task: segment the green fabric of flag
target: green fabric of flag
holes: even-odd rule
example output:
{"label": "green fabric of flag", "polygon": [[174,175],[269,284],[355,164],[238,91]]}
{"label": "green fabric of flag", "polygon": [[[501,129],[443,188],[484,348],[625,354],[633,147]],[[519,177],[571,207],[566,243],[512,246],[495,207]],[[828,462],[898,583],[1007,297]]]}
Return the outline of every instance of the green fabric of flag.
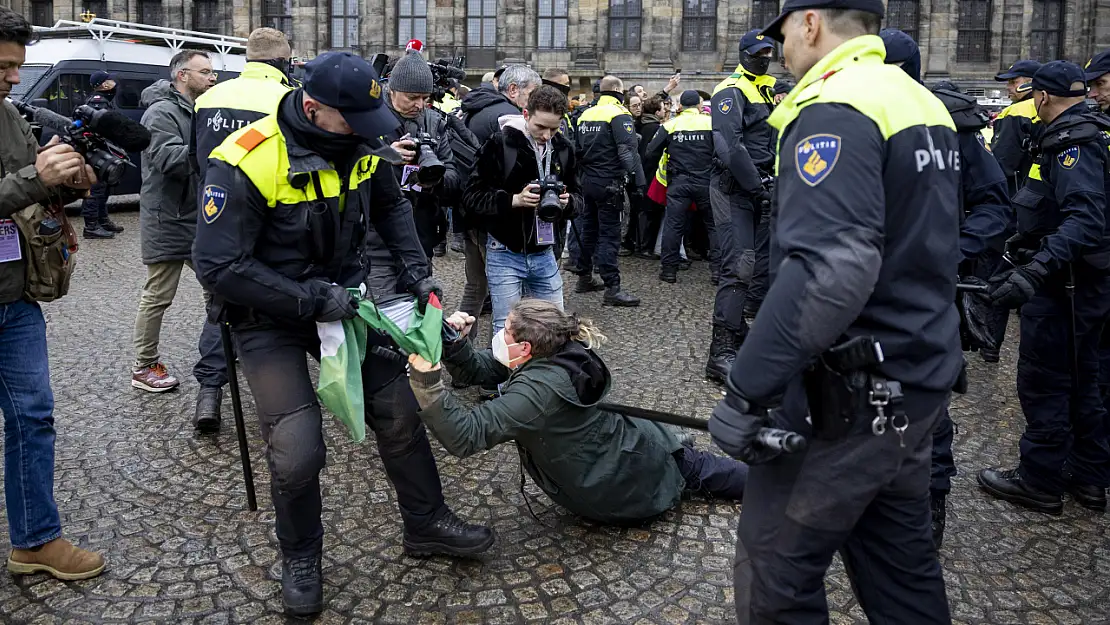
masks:
{"label": "green fabric of flag", "polygon": [[[415,353],[432,363],[438,363],[442,356],[442,337],[443,309],[438,297],[433,292],[424,313],[420,313],[411,299],[378,308],[371,300],[359,299],[359,317],[341,322],[317,323],[321,346],[320,374],[317,389],[318,400],[346,427],[352,442],[361,443],[366,436],[365,403],[361,369],[367,350],[367,337],[371,329],[385,333],[407,354]],[[359,297],[359,291],[352,289],[353,294]]]}

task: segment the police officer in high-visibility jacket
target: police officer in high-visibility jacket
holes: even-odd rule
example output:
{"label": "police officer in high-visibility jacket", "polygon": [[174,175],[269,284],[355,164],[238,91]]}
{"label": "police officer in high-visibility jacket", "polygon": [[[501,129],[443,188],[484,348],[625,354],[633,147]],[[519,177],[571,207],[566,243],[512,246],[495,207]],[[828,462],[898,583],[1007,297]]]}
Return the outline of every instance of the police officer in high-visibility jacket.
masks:
{"label": "police officer in high-visibility jacket", "polygon": [[[688,212],[692,203],[705,221],[711,242],[717,242],[709,195],[710,173],[706,163],[711,161],[713,153],[712,127],[710,117],[701,112],[701,96],[695,90],[685,90],[680,97],[681,111],[675,118],[663,123],[646,149],[646,160],[653,161],[661,159],[663,154],[667,153],[667,197],[662,239],[660,280],[676,284],[680,255],[680,249]],[[713,274],[718,272],[719,256],[714,248],[711,259]]]}
{"label": "police officer in high-visibility jacket", "polygon": [[582,240],[578,263],[579,284],[576,290],[586,292],[592,290],[592,270],[596,266],[605,286],[603,304],[615,306],[638,306],[641,300],[622,289],[618,261],[621,232],[620,224],[624,207],[626,180],[630,183],[635,202],[646,190],[633,119],[621,103],[623,96],[623,82],[615,76],[604,76],[600,82],[600,96],[597,103],[576,119],[576,151],[582,180],[581,187],[585,203],[584,209],[574,220]]}
{"label": "police officer in high-visibility jacket", "polygon": [[[210,156],[193,258],[201,284],[222,298],[248,382],[255,397],[270,470],[278,540],[283,556],[282,591],[286,612],[302,617],[323,610],[321,562],[323,532],[319,475],[326,461],[321,409],[306,365],[306,353],[318,356],[320,347],[316,324],[354,318],[358,308],[348,289],[364,285],[373,264],[392,268],[395,292],[412,292],[423,309],[435,290],[408,204],[391,169],[368,145],[397,126],[374,70],[365,60],[346,52],[328,52],[307,63],[304,86],[285,95],[276,112],[230,135]],[[495,540],[491,530],[463,523],[446,507],[434,458],[401,363],[369,351],[362,368],[367,421],[376,433],[377,445],[387,475],[395,490],[404,525],[403,548],[409,554],[473,555],[487,550]],[[393,149],[379,144],[376,152],[396,159]],[[369,347],[384,346],[387,339],[371,337]],[[381,236],[371,245],[370,226]]]}
{"label": "police officer in high-visibility jacket", "polygon": [[1007,82],[1007,91],[1012,104],[1001,111],[995,119],[991,150],[1007,177],[1011,198],[1023,184],[1032,162],[1028,149],[1038,121],[1031,97],[1031,80],[1041,64],[1033,60],[1019,60],[1007,70],[998,74],[994,79]]}
{"label": "police officer in high-visibility jacket", "polygon": [[1110,118],[1087,110],[1085,72],[1070,62],[1054,61],[1042,65],[1032,80],[1032,99],[1044,126],[1034,151],[1037,156],[1022,190],[1013,198],[1019,232],[1006,242],[1007,257],[1014,265],[1010,272],[993,277],[991,297],[996,304],[1020,309],[1021,328],[1017,377],[1018,395],[1027,424],[1020,445],[1020,462],[1014,470],[984,469],[978,476],[979,485],[991,495],[1031,509],[1057,515],[1063,511],[1062,493],[1068,492],[1079,505],[1099,511],[1106,510],[1106,489],[1110,483],[1110,434],[1107,430],[1107,414],[1097,390],[1099,336],[1110,309],[1110,236],[1106,235],[1107,200],[1110,195]]}
{"label": "police officer in high-visibility jacket", "polygon": [[[780,134],[771,249],[772,279],[768,294],[732,367],[725,396],[708,425],[717,446],[752,465],[738,530],[734,583],[738,622],[756,624],[828,623],[823,575],[839,550],[866,618],[873,623],[950,624],[945,588],[930,532],[929,471],[932,432],[962,367],[955,297],[959,252],[959,144],[951,117],[937,98],[898,68],[884,63],[884,44],[877,35],[884,10],[883,0],[786,0],[782,13],[763,33],[783,40],[787,67],[800,81],[769,118]],[[802,433],[810,442],[807,450],[785,456],[757,441],[759,429],[772,424]]]}
{"label": "police officer in high-visibility jacket", "polygon": [[775,78],[767,74],[774,43],[753,29],[740,40],[740,62],[731,76],[716,86],[711,101],[711,110],[714,144],[710,185],[710,199],[717,233],[721,270],[714,306],[712,338],[705,373],[711,379],[723,383],[728,376],[739,343],[743,341],[748,329],[744,314],[747,296],[754,271],[742,270],[742,255],[755,255],[757,230],[769,227],[763,213],[769,212],[770,187],[762,181],[772,178],[775,154],[774,129],[766,122],[774,106]]}

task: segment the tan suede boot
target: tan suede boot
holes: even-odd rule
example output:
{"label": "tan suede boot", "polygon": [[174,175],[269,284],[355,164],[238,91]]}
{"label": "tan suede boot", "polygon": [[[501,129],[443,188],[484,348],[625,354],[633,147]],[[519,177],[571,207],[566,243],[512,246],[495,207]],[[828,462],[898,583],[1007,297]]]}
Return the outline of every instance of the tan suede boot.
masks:
{"label": "tan suede boot", "polygon": [[14,574],[31,574],[39,572],[45,572],[60,580],[82,580],[97,576],[104,570],[105,564],[103,556],[97,553],[81,549],[61,537],[45,544],[37,551],[18,549],[13,550],[7,562],[8,570]]}

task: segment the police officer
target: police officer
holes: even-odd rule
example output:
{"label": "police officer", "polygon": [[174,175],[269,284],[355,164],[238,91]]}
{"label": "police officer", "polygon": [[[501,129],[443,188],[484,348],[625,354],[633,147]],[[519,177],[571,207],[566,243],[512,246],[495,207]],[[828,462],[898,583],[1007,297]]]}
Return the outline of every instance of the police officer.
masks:
{"label": "police officer", "polygon": [[1020,307],[1021,321],[1017,390],[1027,425],[1020,444],[1020,462],[1015,470],[985,469],[977,477],[982,488],[995,497],[1050,514],[1062,513],[1062,494],[1067,491],[1083,507],[1101,511],[1106,508],[1106,488],[1110,483],[1110,453],[1106,411],[1099,398],[1097,385],[1099,333],[1110,309],[1110,238],[1105,234],[1107,196],[1110,119],[1087,110],[1084,71],[1070,62],[1052,61],[1039,68],[1032,81],[1032,100],[1044,125],[1025,187],[1013,198],[1019,233],[1007,242],[1007,256],[1014,264],[1012,271],[993,279],[992,300],[1001,306]]}
{"label": "police officer", "polygon": [[[1001,249],[1002,239],[1010,225],[1012,211],[1007,194],[1006,179],[997,162],[986,148],[980,132],[986,126],[989,116],[973,97],[964,94],[951,82],[943,81],[934,85],[931,90],[945,106],[955,125],[959,142],[961,203],[960,248],[964,259],[960,274],[974,273],[976,264],[985,264],[988,269],[984,278],[988,278],[1001,259],[1001,253],[993,250],[992,245]],[[954,429],[949,413],[945,409],[933,434],[930,495],[931,501],[933,541],[937,548],[941,546],[946,523],[946,498],[951,489],[951,478],[957,474],[952,449]],[[920,53],[916,41],[899,29],[884,29],[880,33],[886,49],[886,63],[898,65],[916,81],[920,83]]]}
{"label": "police officer", "polygon": [[[460,174],[456,169],[444,114],[429,106],[434,88],[434,77],[429,66],[419,51],[411,50],[394,65],[389,77],[386,102],[400,124],[382,138],[400,154],[403,162],[395,168],[406,197],[412,206],[418,233],[425,253],[431,259],[435,247],[447,239],[447,217],[441,200],[458,195],[461,184]],[[430,139],[435,144],[427,146],[438,160],[438,173],[422,157],[418,142],[427,144]]]}
{"label": "police officer", "polygon": [[[646,160],[657,161],[666,152],[668,177],[667,200],[663,236],[660,281],[676,283],[680,259],[679,250],[690,205],[694,204],[705,220],[711,239],[715,244],[716,236],[710,205],[709,192],[710,175],[704,164],[712,160],[713,146],[711,119],[701,112],[701,97],[695,90],[685,90],[680,97],[681,112],[673,119],[663,124],[647,147]],[[715,249],[711,261],[715,266],[718,261]]]}
{"label": "police officer", "polygon": [[[928,467],[932,432],[961,369],[958,315],[954,304],[959,256],[959,145],[952,120],[940,101],[900,70],[884,64],[884,45],[877,35],[884,10],[882,0],[787,0],[779,17],[762,33],[783,41],[788,68],[800,81],[768,120],[781,132],[771,254],[774,272],[767,298],[732,366],[725,397],[708,424],[715,442],[731,455],[752,464],[738,534],[734,582],[739,623],[828,623],[823,578],[835,552],[840,552],[863,611],[871,623],[951,623],[944,584],[930,534]],[[771,423],[803,433],[810,442],[807,451],[785,456],[757,442],[758,429]]]}
{"label": "police officer", "polygon": [[775,159],[775,130],[766,122],[774,106],[775,78],[767,74],[774,47],[772,42],[755,30],[745,33],[740,42],[740,62],[731,76],[717,85],[710,100],[714,143],[714,154],[710,183],[710,199],[717,233],[721,270],[714,306],[713,331],[706,370],[708,378],[723,383],[727,378],[738,346],[749,330],[743,316],[747,290],[746,283],[751,283],[751,272],[742,276],[741,258],[744,253],[754,249],[757,229],[768,225],[762,218],[765,202],[769,207],[770,189],[762,180],[771,178]]}
{"label": "police officer", "polygon": [[[320,411],[304,354],[320,355],[316,323],[354,318],[357,308],[347,288],[362,285],[371,271],[385,270],[394,279],[394,292],[411,291],[423,306],[436,288],[419,244],[410,209],[389,166],[372,152],[367,142],[393,130],[398,121],[385,103],[377,75],[369,64],[351,53],[327,52],[307,64],[304,85],[283,97],[276,112],[232,134],[211,154],[193,259],[203,286],[223,298],[245,372],[256,401],[271,474],[277,534],[283,557],[282,590],[287,613],[304,616],[321,611],[323,603],[321,561],[323,535],[319,474],[326,461]],[[435,461],[402,365],[369,351],[362,369],[368,421],[375,432],[385,471],[394,487],[404,523],[403,547],[408,554],[467,555],[483,552],[493,544],[493,531],[461,522],[445,505]],[[395,157],[388,145],[377,151]],[[374,337],[370,346],[383,345],[385,340]]]}
{"label": "police officer", "polygon": [[1006,81],[1008,95],[1012,103],[998,114],[994,123],[994,134],[991,146],[992,153],[1001,166],[1008,182],[1011,198],[1025,182],[1025,178],[1031,164],[1031,160],[1027,148],[1033,136],[1034,126],[1037,122],[1035,110],[1032,103],[1030,85],[1033,76],[1041,64],[1033,60],[1018,60],[1007,70],[996,75],[996,81]]}
{"label": "police officer", "polygon": [[1110,50],[1106,50],[1094,56],[1084,67],[1085,76],[1089,89],[1089,97],[1095,100],[1100,110],[1104,113],[1110,111]]}
{"label": "police officer", "polygon": [[[190,148],[203,183],[210,153],[233,132],[276,111],[280,99],[293,88],[287,76],[291,49],[284,33],[265,26],[250,32],[246,48],[247,62],[242,73],[237,78],[215,85],[195,100],[194,135]],[[194,367],[194,376],[200,385],[193,424],[196,431],[203,433],[215,433],[221,428],[222,387],[227,383],[227,370],[218,326],[209,320],[203,328],[199,343],[200,357]]]}
{"label": "police officer", "polygon": [[618,250],[620,243],[620,224],[624,207],[625,179],[631,183],[635,202],[642,196],[646,187],[638,152],[637,137],[632,117],[622,104],[623,82],[612,75],[601,78],[599,100],[578,118],[576,130],[577,156],[582,179],[581,187],[586,207],[574,220],[582,240],[578,263],[579,283],[576,290],[583,292],[593,291],[592,272],[595,265],[605,285],[604,304],[615,306],[639,306],[640,299],[622,290],[618,262]]}
{"label": "police officer", "polygon": [[[111,190],[107,183],[99,181],[90,188],[89,193],[82,203],[82,213],[85,223],[83,239],[110,239],[124,230],[108,217],[107,205]],[[117,92],[116,76],[105,71],[97,71],[90,76],[90,84],[93,91],[84,104],[98,110],[116,110],[114,99]]]}

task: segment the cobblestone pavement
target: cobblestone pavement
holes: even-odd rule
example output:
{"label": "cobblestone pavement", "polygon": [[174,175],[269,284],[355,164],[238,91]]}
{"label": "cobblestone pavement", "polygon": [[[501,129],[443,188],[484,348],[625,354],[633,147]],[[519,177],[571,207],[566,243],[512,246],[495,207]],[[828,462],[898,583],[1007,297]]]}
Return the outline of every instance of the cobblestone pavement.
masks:
{"label": "cobblestone pavement", "polygon": [[[202,315],[201,292],[189,273],[164,321],[162,357],[184,383],[178,392],[154,396],[130,388],[132,322],[144,274],[139,257],[136,213],[116,215],[127,231],[115,241],[84,241],[71,296],[47,306],[58,432],[56,492],[67,537],[108,554],[109,570],[98,579],[65,584],[40,575],[18,578],[0,575],[0,621],[41,623],[154,622],[175,623],[280,623],[278,552],[269,497],[269,480],[255,423],[249,425],[261,512],[247,512],[233,427],[228,422],[218,438],[197,438],[189,427],[196,385],[190,374]],[[436,449],[448,501],[462,517],[494,525],[500,539],[481,561],[419,560],[402,556],[396,503],[371,443],[353,445],[331,421],[325,429],[330,452],[324,476],[326,610],[319,623],[733,623],[731,569],[738,506],[694,498],[645,529],[613,529],[585,522],[557,509],[530,484],[526,490],[540,521],[530,516],[521,497],[516,456],[509,446],[461,462]],[[1108,521],[1069,503],[1062,518],[1033,514],[985,497],[974,485],[973,471],[989,465],[1014,463],[1022,419],[1013,391],[1014,353],[1008,350],[1000,367],[974,366],[971,393],[954,404],[957,460],[963,471],[955,483],[943,560],[954,617],[958,623],[1100,623],[1110,614],[1110,533]],[[645,261],[623,259],[626,286],[645,300],[638,310],[602,308],[599,294],[568,296],[568,306],[593,317],[612,340],[602,351],[615,376],[614,400],[706,417],[721,394],[702,377],[711,297],[706,267],[698,263],[673,286],[656,281],[657,267]],[[864,622],[839,564],[827,581],[834,623]],[[461,294],[461,257],[436,260],[452,306]],[[709,445],[706,434],[697,434],[699,447]]]}

